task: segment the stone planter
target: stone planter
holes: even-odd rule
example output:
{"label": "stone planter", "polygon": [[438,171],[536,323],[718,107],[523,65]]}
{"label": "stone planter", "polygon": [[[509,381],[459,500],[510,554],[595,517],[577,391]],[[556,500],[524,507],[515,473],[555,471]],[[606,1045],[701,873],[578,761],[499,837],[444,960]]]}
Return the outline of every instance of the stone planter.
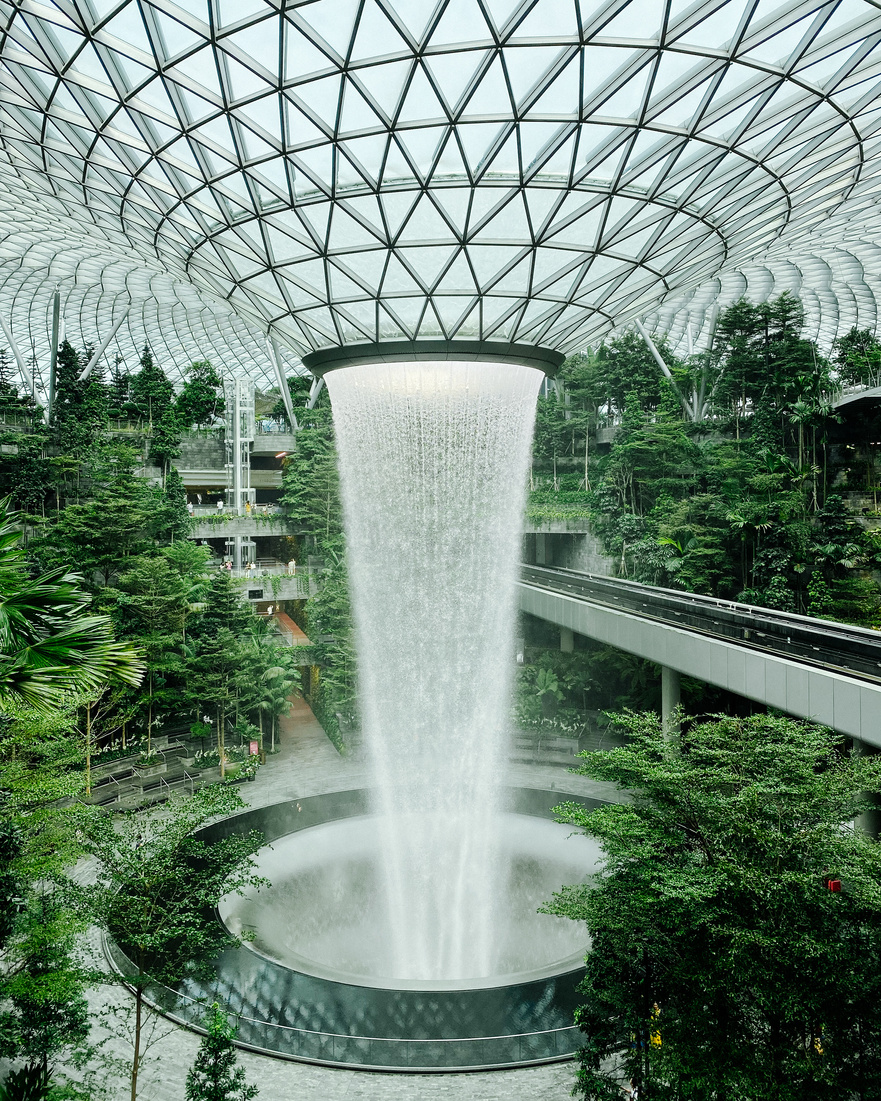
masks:
{"label": "stone planter", "polygon": [[219,782],[221,778],[220,769],[219,765],[218,766],[200,770],[199,776],[201,781],[204,783],[208,783]]}
{"label": "stone planter", "polygon": [[167,771],[167,763],[164,761],[155,764],[140,766],[135,766],[134,771],[137,776],[143,779],[163,774]]}
{"label": "stone planter", "polygon": [[181,765],[188,769],[193,768],[195,765],[196,760],[195,756],[180,756],[178,759]]}

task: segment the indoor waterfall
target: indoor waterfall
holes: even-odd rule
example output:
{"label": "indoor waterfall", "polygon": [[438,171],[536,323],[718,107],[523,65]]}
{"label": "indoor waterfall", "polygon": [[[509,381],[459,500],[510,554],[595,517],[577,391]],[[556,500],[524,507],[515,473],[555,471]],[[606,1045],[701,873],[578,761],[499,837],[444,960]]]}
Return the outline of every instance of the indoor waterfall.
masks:
{"label": "indoor waterfall", "polygon": [[392,932],[394,970],[401,978],[450,980],[486,976],[495,972],[498,912],[508,871],[501,855],[501,806],[508,756],[508,717],[514,664],[516,585],[534,411],[542,372],[529,366],[446,361],[372,364],[338,368],[327,374],[337,433],[360,682],[363,732],[382,837],[383,877]]}

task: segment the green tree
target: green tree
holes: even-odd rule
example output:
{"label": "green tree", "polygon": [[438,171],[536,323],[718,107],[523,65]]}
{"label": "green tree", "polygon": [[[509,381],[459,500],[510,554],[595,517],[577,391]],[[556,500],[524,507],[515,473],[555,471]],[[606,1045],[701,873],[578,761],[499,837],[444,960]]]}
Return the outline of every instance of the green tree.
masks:
{"label": "green tree", "polygon": [[159,365],[155,363],[149,347],[145,344],[140,361],[140,371],[131,378],[129,390],[130,398],[134,411],[151,425],[161,420],[163,415],[174,402],[174,390],[171,383]]}
{"label": "green tree", "polygon": [[98,923],[123,950],[129,962],[122,977],[134,995],[135,1015],[130,1081],[131,1101],[137,1100],[146,997],[151,982],[175,986],[190,977],[208,974],[218,951],[238,943],[212,915],[221,895],[261,883],[253,875],[251,857],[263,840],[261,835],[232,836],[210,843],[196,838],[193,833],[214,818],[228,816],[245,806],[235,790],[226,784],[204,788],[190,797],[172,796],[162,816],[147,817],[133,813],[117,819],[94,815],[83,832],[83,848],[97,860],[95,883],[84,885],[68,883],[68,891],[80,914]]}
{"label": "green tree", "polygon": [[223,414],[225,407],[221,377],[208,360],[193,362],[176,402],[177,415],[180,423],[186,428],[214,423],[215,419]]}
{"label": "green tree", "polygon": [[163,521],[158,532],[172,543],[177,540],[186,539],[191,527],[191,520],[187,507],[186,493],[182,477],[175,467],[171,466],[167,471],[163,491]]}
{"label": "green tree", "polygon": [[319,407],[303,414],[303,422],[296,438],[296,450],[285,461],[281,503],[294,529],[321,541],[330,540],[339,535],[342,527],[338,469],[330,407]]}
{"label": "green tree", "polygon": [[194,1064],[187,1074],[186,1085],[186,1101],[247,1101],[258,1096],[259,1091],[255,1086],[247,1084],[244,1070],[236,1065],[235,1030],[215,1002],[209,1010],[207,1021],[207,1033],[202,1041]]}
{"label": "green tree", "polygon": [[[627,713],[618,721],[629,740],[625,748],[588,755],[579,773],[626,789],[631,799],[590,812],[570,804],[559,809],[563,819],[601,841],[606,862],[593,883],[565,888],[548,910],[586,923],[592,942],[577,1020],[585,1035],[577,1084],[581,1097],[611,1099],[618,1085],[607,1061],[617,1052],[624,1075],[638,1079],[647,1098],[707,1101],[720,1097],[768,1101],[880,1096],[881,1084],[881,1025],[874,1005],[881,983],[881,848],[851,824],[881,786],[881,760],[846,755],[832,733],[810,725],[770,714],[689,724],[677,741],[665,738],[657,717]],[[844,881],[844,893],[829,891],[829,879]]]}

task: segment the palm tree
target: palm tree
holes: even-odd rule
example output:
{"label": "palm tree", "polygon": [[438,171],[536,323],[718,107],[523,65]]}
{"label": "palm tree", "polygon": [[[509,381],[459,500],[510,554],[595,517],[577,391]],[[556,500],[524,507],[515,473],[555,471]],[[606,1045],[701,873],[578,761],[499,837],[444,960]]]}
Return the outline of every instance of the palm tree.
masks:
{"label": "palm tree", "polygon": [[83,590],[80,576],[62,567],[35,578],[30,577],[22,545],[19,514],[10,509],[8,498],[0,501],[0,708],[7,701],[18,701],[39,709],[51,709],[66,693],[93,694],[106,684],[138,685],[145,667],[137,650],[128,644],[115,641],[109,617],[88,613],[89,595]]}

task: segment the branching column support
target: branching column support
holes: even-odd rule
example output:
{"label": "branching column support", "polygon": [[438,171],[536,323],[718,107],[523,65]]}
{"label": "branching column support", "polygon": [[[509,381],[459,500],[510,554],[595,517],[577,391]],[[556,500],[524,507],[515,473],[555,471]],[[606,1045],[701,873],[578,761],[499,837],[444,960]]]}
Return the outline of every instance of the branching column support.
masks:
{"label": "branching column support", "polygon": [[0,330],[2,330],[3,335],[10,348],[22,379],[27,389],[33,394],[34,384],[34,380],[31,373],[27,368],[25,361],[16,343],[13,338],[10,326],[8,326],[1,314],[0,316]]}
{"label": "branching column support", "polygon": [[635,318],[635,323],[638,330],[680,402],[685,413],[689,420],[695,421],[695,411],[681,392],[669,368],[664,361],[657,348],[641,321]]}
{"label": "branching column support", "polygon": [[294,411],[293,404],[287,380],[282,369],[278,351],[271,337],[267,337],[267,351],[273,366],[288,419],[292,430],[297,431],[299,427]]}
{"label": "branching column support", "polygon": [[94,353],[85,367],[79,376],[79,381],[83,381],[87,379],[95,366],[104,354],[127,317],[129,312],[128,306],[112,327],[110,331]]}
{"label": "branching column support", "polygon": [[317,377],[313,381],[307,403],[306,408],[310,410],[314,408],[320,394],[324,385],[324,377]]}

